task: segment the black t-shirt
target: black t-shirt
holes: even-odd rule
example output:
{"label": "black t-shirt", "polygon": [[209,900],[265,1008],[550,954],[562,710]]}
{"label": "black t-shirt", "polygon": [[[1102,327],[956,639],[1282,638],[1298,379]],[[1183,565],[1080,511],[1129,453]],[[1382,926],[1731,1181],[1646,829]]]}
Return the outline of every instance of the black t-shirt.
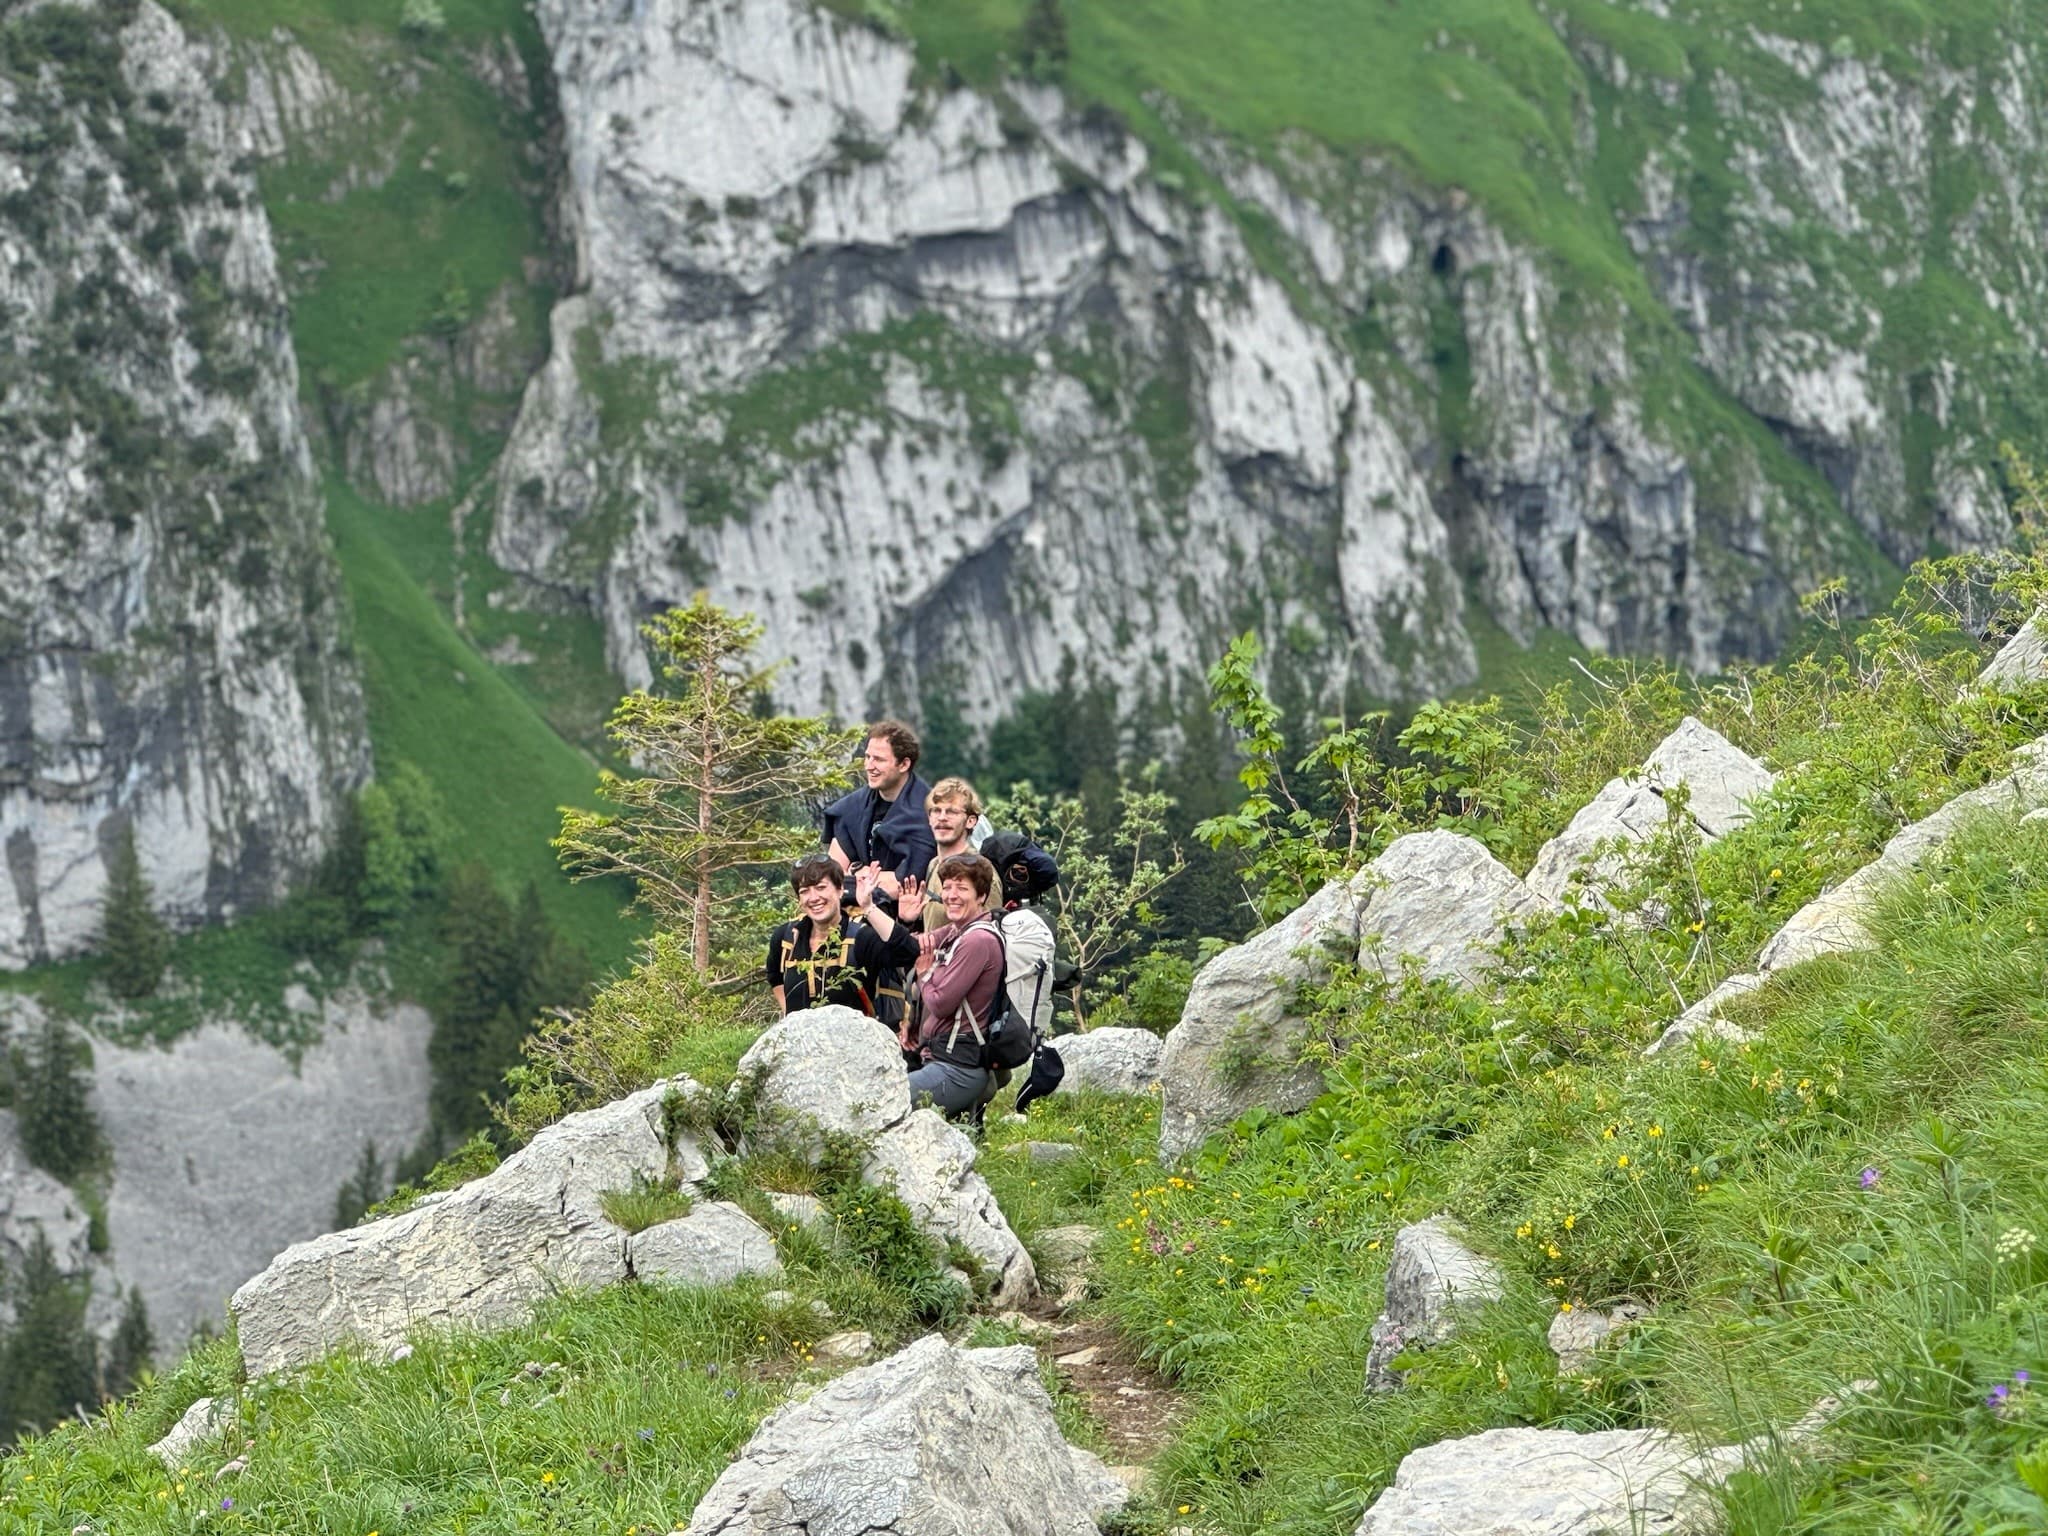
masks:
{"label": "black t-shirt", "polygon": [[865,924],[842,917],[837,935],[813,953],[809,918],[799,917],[776,928],[770,938],[764,970],[769,987],[783,986],[786,1013],[836,1003],[873,1015],[883,972],[914,964],[918,954],[917,936],[899,924],[886,942]]}

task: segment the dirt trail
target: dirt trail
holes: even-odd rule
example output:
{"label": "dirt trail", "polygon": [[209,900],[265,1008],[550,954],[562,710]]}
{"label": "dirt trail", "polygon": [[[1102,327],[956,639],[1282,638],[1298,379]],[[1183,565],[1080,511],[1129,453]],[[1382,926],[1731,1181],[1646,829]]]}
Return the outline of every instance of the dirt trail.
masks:
{"label": "dirt trail", "polygon": [[1166,1379],[1139,1358],[1135,1349],[1108,1321],[1065,1314],[1055,1299],[1039,1296],[1025,1311],[1044,1331],[1033,1338],[1051,1356],[1068,1388],[1081,1397],[1109,1441],[1109,1461],[1115,1464],[1148,1464],[1170,1442],[1181,1405],[1179,1396]]}

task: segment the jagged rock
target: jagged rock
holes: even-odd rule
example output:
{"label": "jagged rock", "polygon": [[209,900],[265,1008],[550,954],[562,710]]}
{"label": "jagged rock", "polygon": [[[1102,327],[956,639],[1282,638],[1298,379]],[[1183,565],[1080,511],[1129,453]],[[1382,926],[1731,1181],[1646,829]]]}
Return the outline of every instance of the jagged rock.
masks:
{"label": "jagged rock", "polygon": [[830,1220],[822,1203],[816,1196],[805,1193],[771,1192],[767,1196],[768,1203],[785,1225],[803,1227],[821,1224]]}
{"label": "jagged rock", "polygon": [[386,1351],[419,1324],[505,1326],[523,1319],[538,1300],[565,1286],[597,1287],[627,1278],[627,1235],[601,1215],[602,1194],[678,1174],[687,1185],[703,1175],[706,1166],[694,1143],[685,1138],[672,1155],[663,1130],[666,1094],[693,1091],[696,1085],[678,1079],[568,1118],[546,1129],[491,1173],[460,1188],[444,1200],[287,1248],[267,1269],[237,1290],[231,1302],[244,1364],[251,1377],[303,1364],[346,1342]]}
{"label": "jagged rock", "polygon": [[922,1108],[874,1138],[862,1175],[870,1183],[890,1185],[908,1208],[918,1228],[941,1243],[957,1243],[976,1259],[989,1283],[989,1297],[998,1304],[1013,1304],[1030,1295],[1036,1285],[1032,1259],[1009,1226],[984,1178],[974,1168],[975,1150],[968,1138],[934,1111]]}
{"label": "jagged rock", "polygon": [[1903,827],[1887,842],[1879,857],[1800,909],[1763,948],[1756,966],[1765,975],[1827,955],[1868,948],[1873,942],[1864,922],[1872,901],[1885,883],[1914,869],[1974,815],[1996,813],[2021,815],[2048,802],[2048,737],[2015,750],[2012,769],[1998,780],[1957,796],[1921,820]]}
{"label": "jagged rock", "polygon": [[762,1134],[771,1138],[798,1129],[806,1119],[828,1132],[866,1137],[901,1122],[910,1112],[910,1095],[901,1053],[893,1034],[884,1026],[849,1007],[829,1006],[792,1013],[765,1031],[737,1063],[739,1080],[759,1079],[759,1107],[768,1121]]}
{"label": "jagged rock", "polygon": [[1069,1161],[1079,1156],[1082,1149],[1075,1144],[1060,1142],[1028,1141],[1025,1146],[1029,1161],[1040,1164],[1054,1164]]}
{"label": "jagged rock", "polygon": [[1562,903],[1575,885],[1598,899],[1598,890],[1624,871],[1628,846],[1648,841],[1669,822],[1669,806],[1662,794],[1646,783],[1616,777],[1577,813],[1562,831],[1543,845],[1526,878],[1529,888],[1547,900]]}
{"label": "jagged rock", "polygon": [[1540,910],[1543,904],[1526,885],[1474,839],[1450,831],[1434,830],[1399,837],[1355,878],[1354,887],[1361,898],[1358,961],[1361,968],[1378,968],[1389,977],[1399,975],[1404,961],[1417,961],[1423,979],[1449,978],[1469,983],[1479,980],[1510,923]]}
{"label": "jagged rock", "polygon": [[1071,1225],[1043,1230],[1037,1234],[1036,1247],[1049,1266],[1058,1269],[1066,1269],[1085,1262],[1091,1254],[1101,1235],[1097,1228],[1087,1225]]}
{"label": "jagged rock", "polygon": [[1256,1105],[1285,1112],[1302,1108],[1322,1091],[1321,1069],[1298,1062],[1306,1022],[1295,1011],[1299,992],[1328,977],[1331,958],[1355,956],[1358,964],[1398,978],[1405,959],[1417,963],[1421,976],[1476,981],[1509,922],[1540,907],[1539,899],[1475,840],[1445,830],[1403,835],[1349,881],[1332,881],[1293,914],[1247,942],[1221,952],[1198,972],[1179,1023],[1167,1037],[1161,1068],[1161,1158],[1170,1161],[1190,1153],[1209,1134]]}
{"label": "jagged rock", "polygon": [[188,1464],[192,1453],[204,1443],[222,1434],[237,1421],[234,1403],[208,1396],[194,1401],[167,1434],[148,1448],[166,1467],[175,1470]]}
{"label": "jagged rock", "polygon": [[1590,1365],[1600,1344],[1647,1316],[1650,1310],[1646,1304],[1631,1298],[1622,1300],[1608,1310],[1579,1306],[1554,1316],[1547,1333],[1548,1343],[1558,1361],[1558,1375],[1563,1376],[1579,1375]]}
{"label": "jagged rock", "polygon": [[1687,1008],[1643,1053],[1645,1057],[1654,1057],[1675,1050],[1701,1036],[1738,1041],[1749,1037],[1749,1032],[1719,1017],[1719,1010],[1728,1002],[1757,990],[1767,984],[1767,978],[1759,973],[1738,973],[1725,979],[1706,995]]}
{"label": "jagged rock", "polygon": [[1687,810],[1709,840],[1723,836],[1750,819],[1750,805],[1773,788],[1776,776],[1717,732],[1693,716],[1686,716],[1643,763],[1642,780],[1659,791],[1668,791],[1682,783],[1689,791]]}
{"label": "jagged rock", "polygon": [[[76,47],[107,50],[107,71],[15,70],[0,97],[0,142],[45,148],[0,159],[0,299],[10,380],[0,401],[0,722],[1,969],[79,953],[96,941],[113,852],[130,832],[159,912],[180,928],[239,916],[278,899],[312,871],[370,761],[360,684],[317,479],[299,412],[299,382],[273,240],[258,181],[217,93],[210,41],[187,34],[164,7],[76,7]],[[170,207],[139,217],[149,186],[178,189]],[[206,305],[192,303],[192,271],[209,272]]]}
{"label": "jagged rock", "polygon": [[1066,1074],[1061,1085],[1063,1091],[1090,1090],[1112,1094],[1143,1095],[1158,1087],[1165,1040],[1151,1030],[1125,1027],[1112,1027],[1059,1037],[1050,1042],[1065,1064]]}
{"label": "jagged rock", "polygon": [[770,1416],[698,1504],[687,1536],[781,1536],[795,1530],[818,1536],[964,1536],[1096,1536],[1098,1519],[1122,1507],[1129,1494],[1094,1455],[1068,1445],[1058,1430],[1031,1348],[961,1349],[933,1334],[874,1364],[846,1372],[803,1403],[786,1406]]}
{"label": "jagged rock", "polygon": [[1372,1328],[1365,1383],[1373,1391],[1398,1390],[1402,1378],[1390,1363],[1406,1349],[1429,1347],[1450,1335],[1457,1311],[1500,1298],[1504,1284],[1498,1266],[1471,1251],[1453,1235],[1447,1217],[1437,1216],[1405,1227],[1396,1235],[1385,1284],[1385,1306]]}
{"label": "jagged rock", "polygon": [[819,1340],[813,1350],[814,1356],[828,1361],[859,1360],[873,1353],[875,1342],[872,1334],[864,1330],[847,1330],[827,1336]]}
{"label": "jagged rock", "polygon": [[1295,1011],[1298,992],[1327,978],[1333,957],[1349,958],[1356,950],[1360,900],[1351,882],[1334,879],[1300,908],[1248,941],[1220,952],[1197,972],[1180,1020],[1165,1040],[1161,1063],[1161,1157],[1170,1161],[1193,1151],[1213,1131],[1260,1103],[1282,1111],[1302,1108],[1322,1091],[1322,1073],[1297,1061],[1304,1022]]}
{"label": "jagged rock", "polygon": [[781,1274],[782,1266],[772,1238],[737,1206],[723,1201],[697,1204],[687,1215],[649,1227],[626,1240],[627,1267],[638,1280],[693,1285],[724,1285],[744,1276]]}
{"label": "jagged rock", "polygon": [[1526,880],[1530,889],[1551,902],[1562,902],[1575,881],[1594,895],[1624,871],[1628,847],[1648,840],[1666,825],[1670,813],[1665,794],[1681,784],[1688,790],[1688,813],[1708,842],[1722,836],[1749,819],[1748,803],[1771,790],[1775,776],[1699,719],[1688,715],[1648,756],[1635,775],[1610,780],[1539,853]]}
{"label": "jagged rock", "polygon": [[757,1135],[807,1148],[813,1144],[809,1124],[864,1137],[868,1144],[862,1178],[894,1189],[920,1230],[940,1244],[958,1243],[979,1262],[997,1302],[1012,1302],[1029,1294],[1036,1282],[1029,1255],[1010,1229],[984,1179],[974,1168],[975,1150],[968,1138],[932,1110],[911,1111],[907,1078],[893,1034],[873,1020],[850,1009],[830,1006],[791,1015],[766,1030],[739,1062],[739,1078],[756,1082],[765,1120]]}
{"label": "jagged rock", "polygon": [[1742,1450],[1731,1446],[1696,1450],[1666,1431],[1642,1429],[1581,1433],[1556,1429],[1503,1428],[1441,1442],[1413,1451],[1403,1460],[1392,1483],[1368,1509],[1353,1536],[1653,1536],[1709,1531],[1715,1523],[1710,1491],[1742,1465]]}
{"label": "jagged rock", "polygon": [[2037,609],[1985,667],[1978,677],[1979,685],[2015,688],[2048,679],[2048,609]]}

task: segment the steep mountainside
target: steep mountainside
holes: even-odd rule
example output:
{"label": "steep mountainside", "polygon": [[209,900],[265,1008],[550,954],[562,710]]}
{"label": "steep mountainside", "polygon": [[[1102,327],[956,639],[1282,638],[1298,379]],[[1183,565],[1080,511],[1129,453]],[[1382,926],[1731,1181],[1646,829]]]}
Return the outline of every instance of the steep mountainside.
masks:
{"label": "steep mountainside", "polygon": [[71,953],[92,940],[112,846],[129,828],[164,912],[182,923],[224,919],[275,898],[316,859],[345,795],[369,770],[362,701],[298,404],[298,380],[271,238],[236,113],[218,97],[209,52],[148,0],[114,0],[92,9],[12,7],[0,29],[0,522],[8,578],[0,587],[0,830],[9,878],[0,881],[0,967]]}
{"label": "steep mountainside", "polygon": [[1978,6],[1943,26],[1826,7],[1569,6],[1549,25],[1515,7],[1460,7],[1457,24],[1327,6],[1328,31],[1154,0],[1139,19],[1069,0],[1064,91],[1013,68],[1061,7],[989,5],[981,32],[935,4],[873,8],[858,22],[796,0],[655,0],[616,12],[542,0],[562,120],[579,291],[555,309],[551,359],[531,387],[499,477],[492,551],[503,565],[599,608],[615,666],[638,675],[637,618],[702,583],[767,618],[799,701],[846,709],[949,697],[981,721],[1075,657],[1113,679],[1170,680],[1247,622],[1288,638],[1300,665],[1390,696],[1461,683],[1474,674],[1472,597],[1518,639],[1549,626],[1599,649],[1654,648],[1705,669],[1775,648],[1798,591],[1838,573],[1868,591],[1928,546],[1979,547],[2004,535],[1994,444],[2037,418],[2041,69],[2025,6]]}

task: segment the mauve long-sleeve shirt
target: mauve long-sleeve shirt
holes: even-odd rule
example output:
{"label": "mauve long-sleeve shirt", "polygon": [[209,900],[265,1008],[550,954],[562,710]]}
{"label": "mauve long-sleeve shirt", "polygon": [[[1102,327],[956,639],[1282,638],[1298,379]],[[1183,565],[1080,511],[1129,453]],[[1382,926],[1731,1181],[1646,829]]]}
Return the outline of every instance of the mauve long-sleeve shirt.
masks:
{"label": "mauve long-sleeve shirt", "polygon": [[963,1020],[958,1037],[949,1042],[963,998],[971,1008],[976,1022],[985,1027],[998,989],[1004,984],[1004,948],[991,919],[984,915],[966,924],[949,924],[918,937],[924,951],[936,954],[951,946],[950,951],[921,981],[922,1013],[918,1042],[921,1058],[968,1066],[980,1066],[979,1044]]}

